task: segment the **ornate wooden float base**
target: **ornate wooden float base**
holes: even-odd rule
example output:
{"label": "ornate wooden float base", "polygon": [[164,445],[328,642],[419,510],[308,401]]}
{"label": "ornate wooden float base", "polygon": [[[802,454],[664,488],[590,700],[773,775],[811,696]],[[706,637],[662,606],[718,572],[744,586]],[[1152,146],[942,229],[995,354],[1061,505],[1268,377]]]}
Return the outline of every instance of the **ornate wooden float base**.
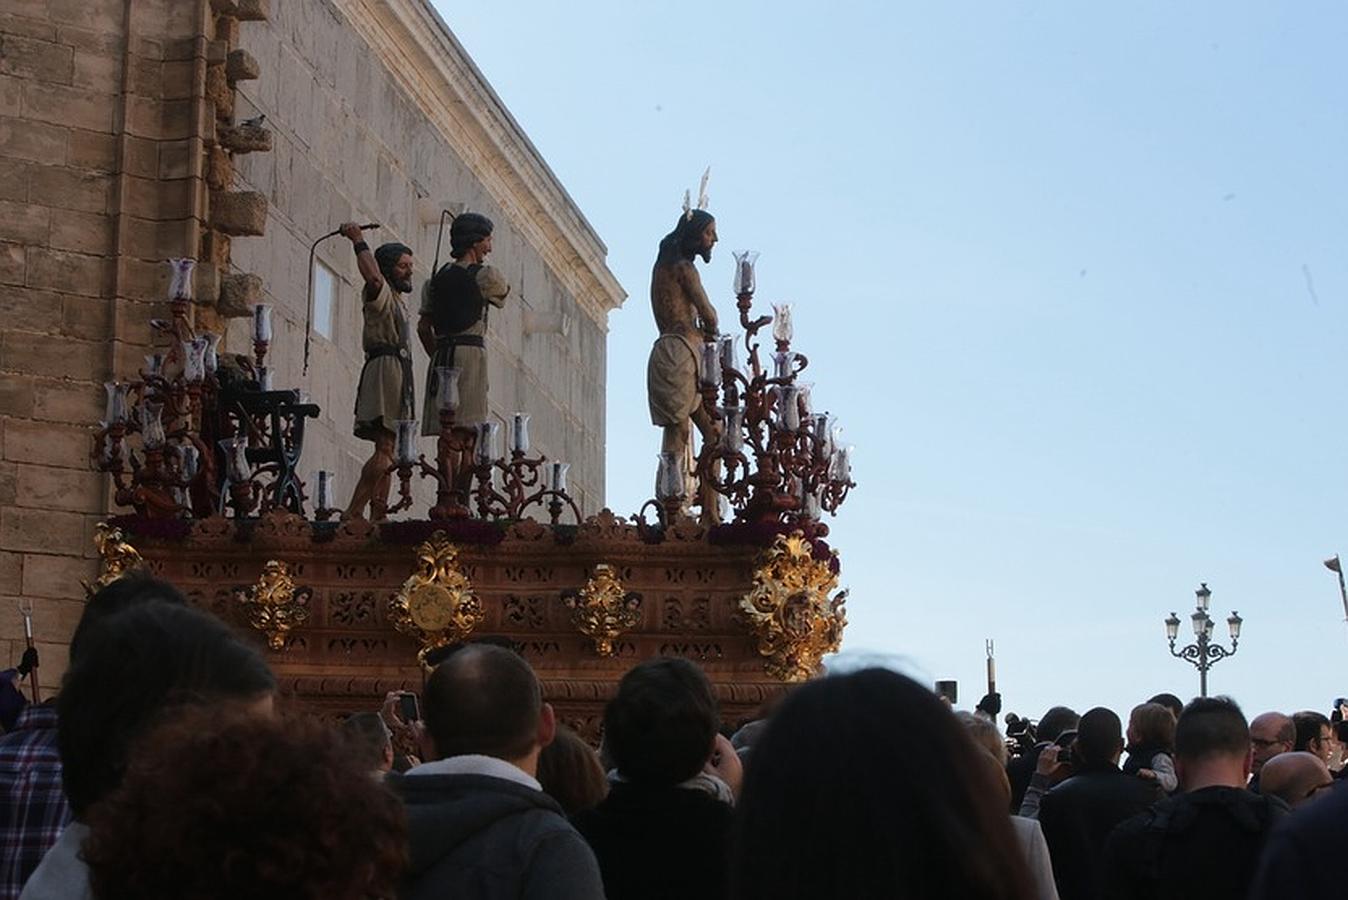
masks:
{"label": "ornate wooden float base", "polygon": [[727,723],[749,718],[788,684],[814,673],[823,654],[837,648],[844,623],[841,595],[835,596],[837,558],[820,537],[788,536],[773,526],[719,526],[708,530],[685,518],[659,530],[640,528],[606,510],[576,526],[547,526],[528,519],[507,525],[471,520],[458,522],[318,523],[281,511],[256,520],[117,518],[99,531],[106,580],[139,563],[181,588],[192,602],[263,639],[284,694],[317,712],[336,714],[376,708],[387,690],[421,690],[424,670],[417,655],[430,646],[489,635],[508,638],[537,671],[546,697],[566,723],[591,740],[597,737],[603,709],[622,675],[638,661],[657,656],[678,656],[699,663],[713,683]]}

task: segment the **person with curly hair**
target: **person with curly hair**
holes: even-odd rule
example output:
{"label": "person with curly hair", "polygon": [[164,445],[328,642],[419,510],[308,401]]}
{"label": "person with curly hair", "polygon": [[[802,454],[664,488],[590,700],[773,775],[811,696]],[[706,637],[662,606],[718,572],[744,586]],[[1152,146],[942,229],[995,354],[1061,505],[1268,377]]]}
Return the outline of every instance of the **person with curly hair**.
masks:
{"label": "person with curly hair", "polygon": [[315,720],[221,714],[201,707],[155,730],[142,741],[120,786],[92,810],[83,850],[96,900],[173,898],[279,900],[361,900],[392,897],[405,860],[406,824],[401,805],[389,790],[373,780],[333,729]]}

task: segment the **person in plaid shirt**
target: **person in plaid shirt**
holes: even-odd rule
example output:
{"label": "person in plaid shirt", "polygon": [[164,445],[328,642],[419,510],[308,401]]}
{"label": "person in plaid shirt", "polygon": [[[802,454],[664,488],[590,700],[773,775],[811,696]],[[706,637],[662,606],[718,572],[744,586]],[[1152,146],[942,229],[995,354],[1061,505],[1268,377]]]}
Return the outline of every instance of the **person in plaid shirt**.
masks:
{"label": "person in plaid shirt", "polygon": [[54,702],[40,705],[29,705],[19,715],[13,729],[0,738],[0,900],[15,900],[28,878],[72,818],[62,786],[60,758],[57,747],[57,716]]}

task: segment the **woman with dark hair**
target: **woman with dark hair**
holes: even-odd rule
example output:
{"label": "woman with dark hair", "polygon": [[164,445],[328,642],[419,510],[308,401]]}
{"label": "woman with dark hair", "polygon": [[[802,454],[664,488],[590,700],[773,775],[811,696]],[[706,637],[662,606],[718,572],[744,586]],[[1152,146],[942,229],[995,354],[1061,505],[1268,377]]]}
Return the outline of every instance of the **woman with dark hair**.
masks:
{"label": "woman with dark hair", "polygon": [[363,900],[394,895],[396,879],[405,863],[406,819],[400,803],[349,751],[336,732],[319,722],[221,714],[205,708],[178,717],[145,737],[120,787],[92,811],[84,851],[95,899],[168,898],[283,900]]}
{"label": "woman with dark hair", "polygon": [[615,769],[608,795],[594,808],[574,816],[574,825],[590,844],[599,863],[608,900],[717,900],[725,896],[727,850],[733,815],[733,793],[739,779],[739,761],[728,741],[718,734],[719,709],[709,680],[695,664],[682,658],[656,658],[637,665],[624,676],[604,713],[604,743]]}
{"label": "woman with dark hair", "polygon": [[544,791],[557,801],[568,816],[594,807],[602,801],[608,792],[607,780],[597,752],[570,728],[559,725],[553,742],[543,748],[539,756],[537,777]]}
{"label": "woman with dark hair", "polygon": [[[88,831],[86,822],[97,805],[120,785],[141,736],[160,723],[184,714],[192,706],[210,706],[218,716],[233,708],[258,715],[271,715],[275,678],[257,650],[239,639],[227,626],[207,613],[156,598],[105,617],[80,623],[78,649],[63,680],[58,702],[58,744],[62,766],[62,783],[75,820],[64,831],[23,888],[22,900],[69,900],[88,896],[88,870],[78,851]],[[140,595],[176,597],[177,592],[160,582],[145,578],[132,585]]]}
{"label": "woman with dark hair", "polygon": [[949,898],[961,900],[1023,900],[1032,896],[1026,864],[1006,816],[1003,789],[956,718],[931,691],[889,670],[867,669],[852,674],[828,677],[797,689],[774,716],[754,751],[739,804],[731,860],[731,896],[737,900],[827,900],[831,898]]}

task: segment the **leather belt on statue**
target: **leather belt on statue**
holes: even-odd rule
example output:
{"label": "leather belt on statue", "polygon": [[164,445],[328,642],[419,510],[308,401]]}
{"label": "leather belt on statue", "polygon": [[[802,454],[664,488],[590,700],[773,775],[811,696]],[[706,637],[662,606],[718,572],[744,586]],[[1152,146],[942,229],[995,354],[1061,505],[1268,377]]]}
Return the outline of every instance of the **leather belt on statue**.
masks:
{"label": "leather belt on statue", "polygon": [[450,335],[448,336],[437,336],[436,341],[437,349],[444,347],[469,346],[477,347],[481,348],[485,346],[484,337],[481,335]]}
{"label": "leather belt on statue", "polygon": [[436,341],[434,359],[434,364],[449,366],[454,366],[456,348],[462,346],[485,347],[483,335],[457,334],[458,335],[437,336]]}
{"label": "leather belt on statue", "polygon": [[378,345],[366,350],[365,354],[367,362],[374,359],[382,357],[410,358],[406,348],[398,345]]}

